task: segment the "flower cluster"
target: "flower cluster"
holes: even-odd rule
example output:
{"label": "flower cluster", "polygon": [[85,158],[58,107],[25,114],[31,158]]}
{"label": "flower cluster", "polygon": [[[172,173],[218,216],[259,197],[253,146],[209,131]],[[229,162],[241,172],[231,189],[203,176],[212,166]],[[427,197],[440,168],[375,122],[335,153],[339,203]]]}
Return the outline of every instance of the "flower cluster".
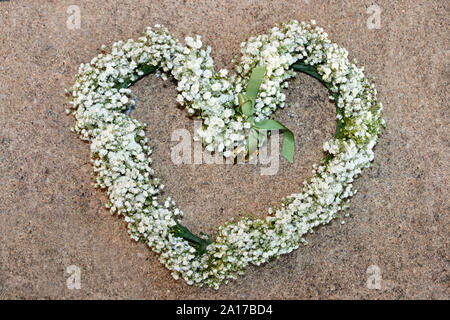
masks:
{"label": "flower cluster", "polygon": [[[142,37],[136,41],[132,40],[116,42],[109,53],[104,52],[80,67],[76,82],[70,91],[71,95],[72,112],[76,118],[75,132],[91,143],[91,155],[97,186],[107,191],[111,212],[125,216],[131,238],[147,243],[151,249],[160,254],[160,260],[172,273],[175,278],[182,277],[188,284],[205,285],[215,288],[242,273],[248,264],[259,265],[273,258],[290,252],[305,242],[304,236],[316,226],[328,223],[347,207],[349,198],[356,192],[351,185],[364,168],[369,167],[374,157],[373,149],[384,124],[381,114],[382,106],[376,99],[376,90],[364,76],[363,71],[348,60],[347,51],[328,40],[325,32],[311,24],[292,21],[271,29],[268,34],[255,37],[242,44],[242,57],[236,68],[236,73],[231,74],[226,70],[215,71],[210,48],[204,48],[199,36],[186,38],[186,46],[173,38],[164,27],[148,28]],[[255,104],[255,120],[263,120],[285,105],[285,95],[282,90],[294,73],[291,68],[296,62],[313,68],[327,87],[336,104],[338,129],[334,138],[324,143],[325,158],[313,168],[313,176],[304,183],[303,190],[286,198],[281,206],[264,219],[244,219],[236,223],[227,223],[219,228],[214,241],[201,254],[187,241],[175,235],[174,228],[183,215],[170,198],[160,199],[163,186],[154,175],[149,157],[151,153],[144,133],[145,125],[123,113],[131,103],[130,85],[152,70],[164,79],[171,74],[178,82],[178,102],[186,107],[189,114],[203,118],[204,127],[197,133],[208,150],[222,152],[227,158],[233,149],[243,145],[249,125],[237,110],[237,94],[245,89],[253,67],[265,64],[267,71]]]}

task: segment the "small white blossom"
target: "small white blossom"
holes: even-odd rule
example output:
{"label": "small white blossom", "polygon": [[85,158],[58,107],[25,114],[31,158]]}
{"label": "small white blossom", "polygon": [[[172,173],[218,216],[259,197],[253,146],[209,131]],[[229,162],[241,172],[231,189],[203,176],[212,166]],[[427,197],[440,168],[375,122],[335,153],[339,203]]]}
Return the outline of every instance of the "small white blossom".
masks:
{"label": "small white blossom", "polygon": [[[182,277],[187,283],[216,288],[234,278],[250,264],[259,265],[275,257],[291,252],[307,241],[303,237],[319,225],[327,224],[349,205],[348,200],[356,191],[353,187],[354,180],[374,159],[373,149],[385,123],[381,117],[382,105],[376,101],[376,90],[365,77],[362,69],[349,62],[347,51],[328,40],[327,35],[321,28],[314,28],[309,24],[292,21],[271,29],[268,34],[250,38],[242,47],[242,57],[236,68],[237,73],[229,77],[226,69],[215,72],[210,47],[203,49],[200,37],[186,37],[186,47],[170,35],[166,29],[158,25],[147,29],[143,37],[137,40],[119,41],[113,44],[109,54],[102,45],[102,53],[88,63],[80,66],[76,82],[72,88],[72,113],[76,119],[74,130],[84,140],[90,141],[90,148],[97,186],[107,190],[110,212],[125,216],[131,238],[144,242],[160,255],[160,261],[170,269],[175,279]],[[254,112],[255,119],[268,119],[277,109],[285,107],[285,94],[281,91],[294,74],[290,67],[297,62],[314,67],[329,87],[338,111],[336,118],[342,126],[336,137],[324,143],[325,159],[313,167],[313,176],[304,182],[301,192],[287,197],[281,206],[264,219],[243,219],[235,223],[229,223],[219,227],[215,241],[208,246],[205,254],[196,254],[196,250],[184,239],[174,235],[172,229],[183,215],[170,198],[160,199],[164,187],[154,175],[151,165],[150,150],[144,133],[145,125],[123,113],[127,106],[132,91],[126,87],[144,73],[140,66],[157,66],[162,79],[172,76],[178,83],[177,101],[190,113],[202,117],[204,126],[197,133],[208,151],[223,152],[224,157],[231,157],[234,150],[246,150],[246,134],[251,125],[236,110],[238,93],[245,90],[253,67],[264,64],[268,69],[260,89]]]}

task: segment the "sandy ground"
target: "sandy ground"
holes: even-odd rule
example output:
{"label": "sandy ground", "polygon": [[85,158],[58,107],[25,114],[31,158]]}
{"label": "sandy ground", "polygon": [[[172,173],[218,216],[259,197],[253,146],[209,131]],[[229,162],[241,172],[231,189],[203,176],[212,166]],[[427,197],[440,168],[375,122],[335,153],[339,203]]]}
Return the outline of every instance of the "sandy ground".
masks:
{"label": "sandy ground", "polygon": [[[449,95],[449,1],[251,1],[247,0],[231,1],[83,1],[17,1],[0,1],[0,298],[82,298],[180,299],[185,298],[259,298],[288,299],[353,298],[372,299],[449,298]],[[68,103],[63,91],[73,83],[78,66],[98,54],[101,44],[111,45],[117,39],[138,38],[147,25],[162,24],[178,37],[199,34],[213,49],[217,68],[230,67],[232,58],[239,53],[239,44],[250,35],[260,34],[277,23],[288,19],[315,20],[328,31],[330,38],[348,49],[376,85],[385,108],[386,129],[377,146],[374,164],[356,182],[359,192],[354,198],[344,225],[337,221],[308,236],[309,245],[262,267],[250,267],[244,276],[217,291],[192,287],[175,280],[146,246],[134,242],[128,237],[124,222],[103,208],[105,194],[93,188],[88,146],[69,130],[75,119],[63,113]],[[279,112],[281,120],[296,133],[296,159],[293,166],[282,160],[277,175],[261,177],[260,166],[200,165],[174,165],[170,159],[172,131],[177,128],[193,129],[193,122],[175,103],[175,85],[149,76],[134,87],[139,101],[133,115],[149,124],[148,136],[154,151],[155,170],[165,183],[168,192],[185,212],[185,223],[196,231],[212,232],[216,226],[246,211],[263,217],[268,207],[277,205],[284,196],[299,191],[302,182],[310,173],[312,163],[321,159],[321,144],[334,133],[334,111],[324,88],[307,76],[299,75],[290,86],[287,97],[292,107]],[[67,28],[67,7],[79,5],[81,17],[79,30]],[[81,271],[80,289],[69,289],[66,284],[71,264]],[[371,12],[371,4],[381,9],[379,29],[369,28]],[[368,287],[367,282],[377,271],[382,279],[380,289]]]}

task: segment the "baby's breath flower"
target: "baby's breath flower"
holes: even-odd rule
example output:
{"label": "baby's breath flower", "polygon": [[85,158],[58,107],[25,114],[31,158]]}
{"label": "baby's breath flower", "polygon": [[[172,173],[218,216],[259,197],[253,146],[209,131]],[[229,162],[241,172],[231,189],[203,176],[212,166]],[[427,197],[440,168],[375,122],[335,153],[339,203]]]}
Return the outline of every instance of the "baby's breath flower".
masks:
{"label": "baby's breath flower", "polygon": [[[355,192],[353,182],[363,169],[369,167],[374,157],[373,149],[385,123],[381,117],[382,105],[376,101],[376,90],[363,75],[363,69],[348,61],[348,52],[330,41],[322,29],[313,27],[309,24],[292,21],[272,29],[268,34],[254,37],[242,45],[242,57],[236,68],[237,73],[230,76],[225,68],[215,73],[210,47],[204,49],[200,37],[186,37],[187,47],[171,36],[164,27],[157,25],[146,30],[143,36],[137,40],[119,41],[113,44],[110,54],[103,45],[101,53],[89,63],[80,66],[76,82],[70,91],[72,95],[71,110],[76,119],[74,130],[84,140],[89,140],[97,187],[107,190],[110,212],[125,216],[131,238],[145,243],[160,255],[160,260],[170,270],[175,279],[182,277],[187,283],[216,288],[234,278],[250,264],[259,265],[273,258],[290,252],[306,242],[304,236],[316,227],[327,223],[337,216],[338,212],[347,208],[349,199]],[[270,215],[264,219],[243,219],[235,223],[229,223],[219,227],[215,241],[208,246],[203,254],[198,254],[191,244],[173,232],[183,213],[170,198],[160,199],[163,188],[151,169],[150,149],[144,134],[145,125],[123,113],[128,107],[132,91],[127,87],[150,69],[156,66],[158,76],[165,80],[169,74],[178,81],[177,101],[191,113],[202,118],[204,126],[196,133],[208,150],[222,153],[226,157],[234,156],[232,150],[246,150],[245,136],[251,125],[236,112],[238,93],[244,91],[254,66],[265,65],[267,69],[255,106],[254,115],[257,120],[268,119],[277,109],[285,106],[285,95],[281,90],[294,75],[291,66],[297,62],[314,67],[327,85],[337,106],[337,119],[342,126],[336,137],[324,143],[323,147],[328,156],[313,168],[313,176],[304,182],[302,192],[287,197],[278,209],[269,211]]]}

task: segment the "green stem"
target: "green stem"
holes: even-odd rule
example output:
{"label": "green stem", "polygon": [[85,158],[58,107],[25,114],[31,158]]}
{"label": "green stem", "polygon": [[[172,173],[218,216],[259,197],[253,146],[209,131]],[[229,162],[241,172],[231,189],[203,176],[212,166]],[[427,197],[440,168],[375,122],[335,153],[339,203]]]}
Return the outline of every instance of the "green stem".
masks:
{"label": "green stem", "polygon": [[177,222],[177,225],[173,227],[172,231],[175,236],[182,238],[188,241],[197,251],[197,252],[201,254],[205,252],[208,245],[212,244],[212,240],[208,235],[206,239],[195,236],[189,229],[182,225]]}
{"label": "green stem", "polygon": [[297,71],[305,73],[317,79],[318,80],[329,89],[329,84],[325,82],[314,67],[310,65],[308,65],[301,63],[296,63],[292,65],[291,68]]}
{"label": "green stem", "polygon": [[[336,113],[339,114],[343,117],[342,109],[338,107],[338,94],[332,91],[331,90],[331,85],[323,80],[320,74],[318,73],[316,68],[312,66],[301,63],[296,63],[291,66],[293,70],[301,72],[313,77],[318,80],[327,88],[330,94],[334,99],[336,107]],[[342,135],[341,129],[345,126],[345,121],[343,118],[339,120],[338,119],[337,123],[335,135],[336,138],[340,138]]]}
{"label": "green stem", "polygon": [[134,80],[129,79],[125,81],[119,85],[119,88],[127,88],[129,87],[144,77],[151,73],[155,72],[157,69],[157,67],[155,66],[147,65],[143,65],[137,68],[144,73]]}

